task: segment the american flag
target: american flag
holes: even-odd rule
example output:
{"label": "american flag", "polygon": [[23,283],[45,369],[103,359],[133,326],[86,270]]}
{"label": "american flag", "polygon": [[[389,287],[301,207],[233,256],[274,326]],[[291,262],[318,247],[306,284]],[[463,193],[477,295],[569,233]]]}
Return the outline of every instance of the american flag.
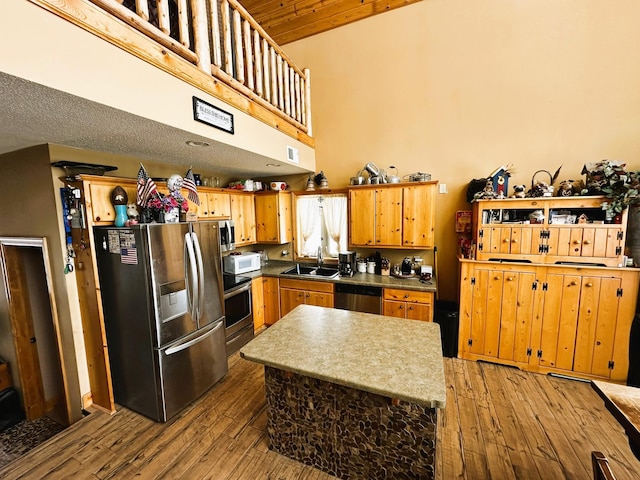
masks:
{"label": "american flag", "polygon": [[183,187],[188,190],[188,195],[187,197],[189,200],[197,205],[200,205],[199,197],[197,191],[195,180],[192,170],[191,166],[184,177]]}
{"label": "american flag", "polygon": [[137,198],[136,202],[139,206],[144,207],[148,199],[153,195],[157,193],[157,188],[155,182],[148,175],[143,165],[141,163],[137,178]]}

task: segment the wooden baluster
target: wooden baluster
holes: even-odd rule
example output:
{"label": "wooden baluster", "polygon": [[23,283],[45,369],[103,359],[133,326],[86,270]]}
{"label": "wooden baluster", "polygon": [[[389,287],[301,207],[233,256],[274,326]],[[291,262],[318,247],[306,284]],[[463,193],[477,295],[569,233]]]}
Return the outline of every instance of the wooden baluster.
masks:
{"label": "wooden baluster", "polygon": [[224,69],[227,74],[234,76],[233,72],[232,53],[231,28],[231,23],[229,11],[229,4],[227,0],[221,0],[221,14],[224,49]]}
{"label": "wooden baluster", "polygon": [[149,20],[148,0],[136,0],[136,13],[142,18],[147,21]]}
{"label": "wooden baluster", "polygon": [[168,0],[156,0],[158,15],[159,28],[166,34],[170,34],[170,26],[169,11]]}
{"label": "wooden baluster", "polygon": [[300,76],[296,71],[294,80],[295,84],[296,111],[296,120],[300,122],[302,121],[301,98],[301,93]]}
{"label": "wooden baluster", "polygon": [[295,69],[291,66],[289,71],[290,75],[289,82],[289,86],[291,90],[290,96],[291,100],[291,117],[298,119],[297,104],[297,97],[295,87],[295,80],[296,74]]}
{"label": "wooden baluster", "polygon": [[257,94],[262,97],[263,95],[263,83],[262,62],[262,58],[260,46],[260,35],[258,31],[254,31],[254,45],[255,67],[256,91]]}
{"label": "wooden baluster", "polygon": [[283,60],[282,63],[283,70],[282,71],[282,78],[284,94],[284,110],[287,115],[291,115],[291,104],[289,82],[289,66],[287,62]]}
{"label": "wooden baluster", "polygon": [[247,86],[249,89],[254,90],[254,72],[253,51],[251,39],[251,28],[250,24],[248,20],[244,20],[243,24],[244,42],[244,56],[246,60],[246,66]]}
{"label": "wooden baluster", "polygon": [[306,96],[306,92],[305,88],[306,82],[304,76],[300,76],[300,92],[301,114],[301,123],[306,126],[306,101],[305,103]]}
{"label": "wooden baluster", "polygon": [[218,67],[222,67],[221,43],[220,22],[219,20],[220,14],[217,0],[209,0],[210,23],[212,44],[213,48],[213,64]]}
{"label": "wooden baluster", "polygon": [[178,0],[178,12],[179,32],[179,36],[181,44],[185,46],[186,48],[190,48],[189,23],[187,3],[187,0]]}
{"label": "wooden baluster", "polygon": [[310,95],[310,71],[307,67],[304,71],[305,79],[305,95],[304,93],[305,101],[305,110],[306,114],[304,123],[307,128],[307,135],[312,136],[311,106]]}
{"label": "wooden baluster", "polygon": [[209,35],[207,17],[207,12],[205,0],[191,0],[193,29],[194,33],[195,52],[198,58],[197,64],[200,69],[211,76],[211,55],[209,45]]}
{"label": "wooden baluster", "polygon": [[271,104],[277,107],[278,105],[278,80],[277,65],[275,49],[270,45],[271,69]]}
{"label": "wooden baluster", "polygon": [[270,48],[267,40],[264,37],[262,41],[263,47],[262,51],[263,57],[263,65],[264,87],[264,98],[269,102],[271,101],[271,97],[270,78],[272,74],[270,67]]}
{"label": "wooden baluster", "polygon": [[235,49],[235,76],[238,81],[244,84],[245,82],[245,78],[244,57],[242,45],[242,26],[240,13],[234,9],[233,12],[233,38],[233,42]]}
{"label": "wooden baluster", "polygon": [[283,61],[282,57],[278,53],[277,58],[277,67],[278,89],[278,106],[280,110],[284,110],[284,76]]}

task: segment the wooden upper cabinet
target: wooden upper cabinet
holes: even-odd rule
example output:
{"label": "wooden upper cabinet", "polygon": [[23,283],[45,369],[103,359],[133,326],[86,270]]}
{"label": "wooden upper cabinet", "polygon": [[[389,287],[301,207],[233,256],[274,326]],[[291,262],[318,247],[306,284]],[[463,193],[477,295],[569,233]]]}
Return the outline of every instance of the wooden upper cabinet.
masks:
{"label": "wooden upper cabinet", "polygon": [[349,243],[353,246],[369,246],[393,248],[419,248],[424,249],[433,248],[434,241],[435,194],[437,182],[426,182],[413,185],[405,185],[391,184],[374,187],[354,187],[349,190]]}
{"label": "wooden upper cabinet", "polygon": [[229,193],[217,191],[209,191],[202,189],[204,190],[199,191],[200,205],[199,207],[191,202],[189,202],[190,211],[196,211],[199,219],[227,219],[231,217],[231,210],[230,197]]}
{"label": "wooden upper cabinet", "polygon": [[403,222],[402,226],[403,238],[403,246],[408,247],[433,248],[435,244],[434,231],[436,184],[419,186],[408,186],[403,188]]}
{"label": "wooden upper cabinet", "polygon": [[242,246],[256,244],[256,228],[254,202],[254,193],[239,192],[237,193],[230,193],[231,217],[235,225],[235,234],[236,246]]}
{"label": "wooden upper cabinet", "polygon": [[473,206],[474,240],[476,244],[476,260],[516,260],[537,263],[577,262],[614,267],[624,266],[623,259],[628,209],[621,214],[621,224],[605,224],[605,213],[601,206],[605,198],[600,196],[579,197],[543,197],[539,198],[483,200],[475,201]]}
{"label": "wooden upper cabinet", "polygon": [[111,202],[111,193],[115,187],[119,185],[126,191],[128,198],[128,203],[135,203],[137,195],[137,185],[134,179],[122,179],[106,178],[104,179],[87,181],[89,194],[86,198],[86,206],[91,215],[92,221],[97,224],[113,223],[116,215],[115,210]]}
{"label": "wooden upper cabinet", "polygon": [[397,246],[402,245],[402,228],[403,190],[398,188],[381,188],[375,190],[375,246]]}
{"label": "wooden upper cabinet", "polygon": [[268,243],[283,244],[292,241],[292,197],[290,192],[259,192],[255,196],[256,243]]}
{"label": "wooden upper cabinet", "polygon": [[360,246],[374,246],[375,242],[375,189],[361,189],[359,190],[353,189],[349,191],[349,240],[350,244]]}

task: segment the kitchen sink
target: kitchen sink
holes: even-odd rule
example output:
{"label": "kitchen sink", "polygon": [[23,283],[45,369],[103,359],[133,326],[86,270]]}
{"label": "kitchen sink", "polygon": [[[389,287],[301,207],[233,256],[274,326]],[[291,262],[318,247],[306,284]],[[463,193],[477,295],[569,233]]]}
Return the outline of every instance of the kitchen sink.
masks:
{"label": "kitchen sink", "polygon": [[339,272],[337,269],[324,267],[314,267],[299,265],[297,265],[282,272],[282,274],[300,276],[309,277],[313,277],[334,278],[338,276]]}

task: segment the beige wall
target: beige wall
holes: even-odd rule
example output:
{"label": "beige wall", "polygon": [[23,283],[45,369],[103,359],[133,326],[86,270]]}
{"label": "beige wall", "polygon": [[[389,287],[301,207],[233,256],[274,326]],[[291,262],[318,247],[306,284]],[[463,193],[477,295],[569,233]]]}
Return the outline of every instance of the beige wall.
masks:
{"label": "beige wall", "polygon": [[464,198],[468,180],[486,176],[501,165],[513,164],[517,172],[510,182],[530,185],[533,173],[541,168],[553,172],[562,164],[560,180],[579,178],[582,164],[606,158],[624,160],[632,169],[640,169],[640,57],[636,51],[640,41],[640,2],[629,0],[606,2],[599,0],[485,0],[472,2],[463,0],[427,0],[285,46],[294,61],[311,69],[313,113],[317,170],[323,169],[333,187],[344,185],[368,161],[382,167],[397,166],[401,175],[421,171],[446,184],[449,193],[438,195],[436,237],[439,255],[441,299],[457,298],[456,235],[452,229],[455,210],[470,208]]}
{"label": "beige wall", "polygon": [[[0,211],[0,235],[7,237],[44,237],[47,241],[50,265],[53,281],[52,287],[56,302],[57,316],[64,355],[62,362],[67,375],[68,388],[73,420],[81,418],[81,392],[89,392],[88,378],[76,284],[74,275],[64,275],[65,256],[64,233],[61,229],[61,213],[58,189],[62,184],[54,185],[51,172],[49,152],[47,145],[43,145],[0,156],[0,178],[4,179],[0,200],[3,207]],[[6,322],[9,318],[2,318],[0,321]]]}

